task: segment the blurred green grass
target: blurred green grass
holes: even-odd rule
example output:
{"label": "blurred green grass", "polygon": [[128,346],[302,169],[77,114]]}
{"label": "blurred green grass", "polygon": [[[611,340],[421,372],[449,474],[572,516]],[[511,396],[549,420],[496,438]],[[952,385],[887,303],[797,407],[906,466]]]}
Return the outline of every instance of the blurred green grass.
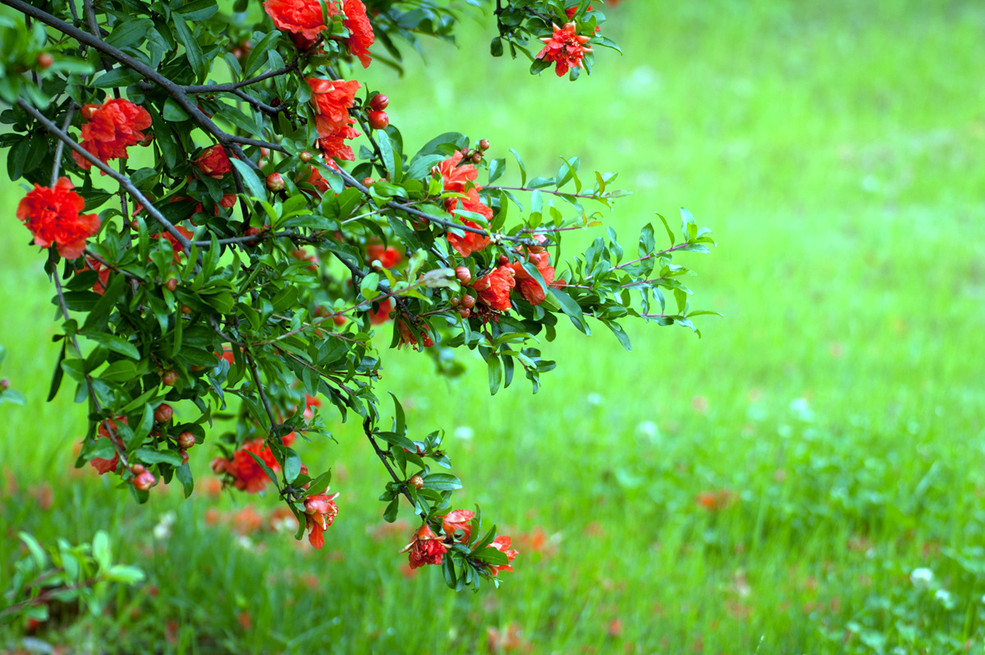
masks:
{"label": "blurred green grass", "polygon": [[[83,432],[83,416],[65,389],[53,404],[43,404],[53,360],[50,294],[29,237],[12,216],[23,189],[10,184],[3,195],[5,256],[0,340],[10,351],[1,371],[29,400],[24,408],[1,407],[0,466],[17,474],[19,492],[3,494],[0,568],[17,559],[16,530],[81,542],[101,527],[111,529],[121,558],[142,563],[159,594],[123,592],[114,612],[101,619],[66,619],[42,637],[93,652],[145,649],[163,652],[490,652],[489,630],[519,629],[517,652],[555,653],[794,652],[956,652],[985,640],[985,555],[979,550],[985,525],[985,393],[981,381],[985,287],[985,90],[973,80],[985,66],[985,7],[975,2],[712,2],[675,5],[632,0],[609,12],[608,34],[623,46],[624,56],[600,50],[594,75],[572,84],[554,77],[528,78],[523,62],[488,59],[489,28],[468,24],[458,49],[438,43],[427,48],[428,69],[410,54],[404,80],[374,65],[363,80],[391,96],[388,112],[410,146],[449,128],[492,141],[496,157],[515,146],[531,170],[554,172],[561,156],[580,155],[586,169],[616,170],[635,195],[619,202],[610,222],[629,243],[655,210],[672,217],[682,204],[713,230],[720,247],[710,256],[689,258],[697,304],[723,313],[701,321],[701,341],[683,330],[633,326],[634,353],[624,352],[606,330],[587,341],[572,329],[544,350],[560,362],[535,397],[520,383],[490,400],[481,361],[459,382],[431,379],[431,366],[413,353],[390,353],[384,383],[404,401],[413,430],[447,429],[450,455],[466,485],[460,505],[478,504],[514,536],[544,530],[546,546],[527,538],[502,590],[454,596],[434,570],[405,580],[398,551],[409,533],[376,537],[383,477],[357,433],[340,426],[338,445],[320,445],[322,462],[335,467],[341,510],[323,553],[305,553],[287,535],[251,536],[249,546],[205,522],[208,497],[187,504],[162,495],[143,508],[85,471],[80,481],[70,471],[71,445]],[[917,566],[931,567],[950,602],[907,580]],[[178,513],[171,538],[154,541],[152,528],[168,508]],[[54,506],[44,511],[34,497],[43,483],[53,488]],[[206,445],[193,454],[203,468],[213,454]]]}

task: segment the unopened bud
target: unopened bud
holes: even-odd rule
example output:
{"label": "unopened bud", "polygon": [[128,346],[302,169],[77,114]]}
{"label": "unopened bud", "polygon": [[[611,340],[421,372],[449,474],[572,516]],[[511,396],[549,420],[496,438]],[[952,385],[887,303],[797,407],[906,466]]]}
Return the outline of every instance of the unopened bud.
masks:
{"label": "unopened bud", "polygon": [[173,418],[173,409],[168,403],[162,403],[154,410],[153,417],[158,423],[167,423]]}
{"label": "unopened bud", "polygon": [[267,176],[266,181],[266,185],[269,190],[274,192],[281,191],[285,188],[285,183],[281,174],[276,172]]}
{"label": "unopened bud", "polygon": [[187,431],[179,434],[177,438],[177,443],[179,447],[186,450],[196,445],[197,441],[195,435],[192,433]]}

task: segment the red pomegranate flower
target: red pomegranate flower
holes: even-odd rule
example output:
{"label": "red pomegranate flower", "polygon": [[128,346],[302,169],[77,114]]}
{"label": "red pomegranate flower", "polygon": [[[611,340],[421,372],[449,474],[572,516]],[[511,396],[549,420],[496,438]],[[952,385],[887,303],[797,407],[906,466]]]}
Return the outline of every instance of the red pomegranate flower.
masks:
{"label": "red pomegranate flower", "polygon": [[[97,431],[97,438],[105,438],[109,439],[118,446],[122,447],[123,442],[118,433],[118,423],[127,424],[127,417],[117,417],[117,420],[107,419],[101,423]],[[114,452],[113,458],[92,458],[89,462],[92,467],[101,475],[117,469],[119,458],[118,452]]]}
{"label": "red pomegranate flower", "polygon": [[504,565],[488,565],[493,576],[497,575],[499,571],[513,571],[511,564],[518,554],[518,551],[510,548],[511,544],[511,538],[507,536],[497,536],[489,546],[506,554],[508,559],[508,563]]}
{"label": "red pomegranate flower", "polygon": [[442,517],[443,530],[447,538],[450,537],[460,530],[464,533],[459,541],[464,544],[468,544],[470,540],[472,526],[471,522],[476,513],[468,510],[460,509],[453,511]]}
{"label": "red pomegranate flower", "polygon": [[[141,131],[150,128],[152,123],[149,113],[144,109],[125,99],[112,98],[100,105],[85,105],[81,111],[84,121],[81,129],[82,147],[104,163],[112,159],[128,159],[127,147],[138,144],[146,138]],[[83,169],[90,169],[91,163],[76,152],[72,152],[74,159]]]}
{"label": "red pomegranate flower", "polygon": [[97,233],[100,227],[100,220],[96,214],[80,214],[85,204],[84,200],[73,191],[74,187],[67,178],[61,177],[53,188],[36,186],[18,203],[17,218],[24,223],[34,236],[34,244],[45,248],[55,244],[59,254],[67,259],[74,259],[82,254],[86,246],[86,239]]}
{"label": "red pomegranate flower", "polygon": [[231,459],[225,460],[220,459],[213,462],[213,469],[218,473],[224,472],[233,477],[235,489],[251,493],[256,493],[263,490],[269,481],[267,474],[263,469],[253,458],[250,453],[257,455],[271,469],[276,472],[280,467],[264,439],[258,438],[245,443],[241,449],[236,451]]}
{"label": "red pomegranate flower", "polygon": [[579,36],[576,31],[576,22],[568,22],[562,29],[553,24],[554,34],[550,37],[544,37],[540,39],[547,45],[536,56],[536,58],[555,63],[555,71],[558,76],[566,75],[570,67],[581,67],[584,54],[588,52],[593,52],[591,48],[584,45],[591,37]]}
{"label": "red pomegranate flower", "polygon": [[376,243],[367,244],[366,251],[367,260],[371,262],[375,260],[379,261],[383,268],[390,269],[399,264],[403,259],[403,255],[395,248],[391,246],[384,248],[382,244]]}
{"label": "red pomegranate flower", "polygon": [[309,542],[316,549],[321,549],[324,545],[324,532],[333,522],[339,511],[334,500],[339,496],[339,492],[329,495],[325,494],[311,495],[306,498],[304,503],[305,509],[306,528],[309,532]]}
{"label": "red pomegranate flower", "polygon": [[509,292],[515,285],[514,272],[512,266],[504,265],[497,268],[488,274],[480,278],[474,283],[473,287],[478,293],[478,301],[495,310],[505,311],[510,309]]}
{"label": "red pomegranate flower", "polygon": [[442,563],[444,554],[447,550],[447,546],[443,543],[442,538],[435,534],[426,522],[417,532],[413,541],[399,552],[409,552],[409,565],[412,570],[427,564],[438,565]]}
{"label": "red pomegranate flower", "polygon": [[193,160],[193,164],[204,174],[216,179],[220,179],[232,170],[228,155],[223,147],[217,144],[208,148],[201,153]]}
{"label": "red pomegranate flower", "polygon": [[442,177],[445,190],[453,192],[464,192],[468,183],[476,181],[477,175],[477,171],[475,166],[471,164],[460,165],[464,156],[463,152],[457,151],[454,155],[440,163],[435,169]]}
{"label": "red pomegranate flower", "polygon": [[[545,293],[539,282],[525,270],[520,262],[511,263],[517,283],[517,289],[522,297],[532,305],[540,305],[545,299]],[[527,262],[534,264],[546,284],[550,285],[554,282],[555,270],[550,264],[549,254],[543,247],[532,246],[528,248]]]}
{"label": "red pomegranate flower", "polygon": [[[445,199],[445,210],[452,214],[456,209],[480,214],[487,220],[491,220],[493,216],[492,210],[482,202],[478,192],[481,186],[473,184],[477,177],[477,171],[474,165],[470,164],[461,165],[464,154],[460,150],[432,170],[441,175],[445,191],[466,194],[465,198],[453,197]],[[466,231],[462,237],[449,233],[446,237],[449,243],[461,256],[466,257],[487,247],[491,241],[487,236]],[[466,226],[477,228],[481,226],[465,217],[456,217]]]}
{"label": "red pomegranate flower", "polygon": [[316,112],[316,128],[320,137],[318,143],[326,157],[350,161],[354,160],[354,154],[350,146],[344,141],[360,135],[352,126],[356,120],[349,115],[349,109],[354,105],[355,95],[361,85],[358,81],[328,80],[317,78],[308,78],[307,81],[312,92],[311,102]]}
{"label": "red pomegranate flower", "polygon": [[263,4],[265,11],[272,19],[277,28],[300,38],[294,42],[302,49],[306,49],[316,41],[320,33],[329,27],[323,22],[323,5],[326,9],[326,13],[329,18],[339,13],[337,2],[333,0],[324,3],[319,0],[267,0]]}
{"label": "red pomegranate flower", "polygon": [[347,42],[350,51],[354,56],[358,57],[364,68],[368,67],[372,60],[367,49],[376,41],[372,26],[368,18],[364,4],[361,0],[345,0],[343,10],[346,17],[343,25],[351,32]]}

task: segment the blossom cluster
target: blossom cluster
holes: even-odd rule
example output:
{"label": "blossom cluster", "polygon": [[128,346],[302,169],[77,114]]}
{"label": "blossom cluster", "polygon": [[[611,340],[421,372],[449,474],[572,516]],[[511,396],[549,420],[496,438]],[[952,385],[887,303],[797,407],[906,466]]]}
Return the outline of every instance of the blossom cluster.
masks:
{"label": "blossom cluster", "polygon": [[544,37],[540,39],[546,45],[535,57],[554,64],[557,76],[564,76],[572,66],[580,69],[585,53],[592,52],[592,48],[584,46],[592,37],[578,35],[576,22],[570,22],[561,27],[552,25],[554,31],[550,37]]}
{"label": "blossom cluster", "polygon": [[[473,511],[458,509],[440,517],[442,524],[442,535],[437,535],[428,523],[424,523],[416,532],[414,538],[401,552],[408,552],[409,565],[412,570],[425,565],[440,565],[449,549],[454,544],[470,545],[472,541],[472,519],[476,516]],[[498,536],[488,546],[505,554],[508,560],[508,564],[494,565],[487,565],[489,573],[495,576],[501,571],[513,571],[511,564],[519,552],[511,548],[511,538],[507,536]]]}
{"label": "blossom cluster", "polygon": [[371,61],[369,49],[376,39],[362,0],[346,0],[342,5],[336,0],[266,0],[263,4],[265,11],[271,18],[277,28],[288,33],[298,50],[307,50],[314,46],[325,31],[330,30],[330,26],[324,22],[326,18],[342,17],[343,26],[348,32],[345,42],[350,53],[358,58],[364,67],[368,67]]}
{"label": "blossom cluster", "polygon": [[318,137],[318,145],[327,159],[354,160],[354,153],[345,140],[357,137],[360,133],[354,129],[355,120],[348,111],[354,106],[356,92],[362,85],[357,81],[331,80],[309,77],[306,81],[311,89],[311,103],[316,113],[315,120]]}

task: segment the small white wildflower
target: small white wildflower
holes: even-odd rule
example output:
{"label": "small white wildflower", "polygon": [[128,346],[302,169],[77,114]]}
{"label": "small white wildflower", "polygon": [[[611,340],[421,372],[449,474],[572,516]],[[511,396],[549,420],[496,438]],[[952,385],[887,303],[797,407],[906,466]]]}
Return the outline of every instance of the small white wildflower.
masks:
{"label": "small white wildflower", "polygon": [[153,535],[155,539],[164,541],[172,535],[172,527],[176,519],[176,515],[174,511],[168,511],[161,515],[158,523],[153,529]]}
{"label": "small white wildflower", "polygon": [[940,589],[935,592],[935,599],[946,605],[950,603],[951,599],[951,593],[943,589]]}
{"label": "small white wildflower", "polygon": [[589,394],[586,398],[587,404],[594,406],[598,406],[602,404],[603,400],[601,395],[593,392]]}
{"label": "small white wildflower", "polygon": [[791,411],[801,420],[805,422],[812,422],[815,417],[813,410],[811,409],[809,401],[805,398],[798,398],[791,401],[789,406]]}
{"label": "small white wildflower", "polygon": [[659,430],[655,422],[651,421],[643,421],[637,426],[637,430],[643,435],[647,437],[653,437],[659,434]]}
{"label": "small white wildflower", "polygon": [[453,434],[457,438],[465,440],[469,440],[473,439],[474,435],[474,430],[469,426],[460,426],[455,429]]}
{"label": "small white wildflower", "polygon": [[911,582],[917,587],[926,587],[930,585],[934,578],[933,572],[928,568],[921,567],[913,570],[910,575]]}

